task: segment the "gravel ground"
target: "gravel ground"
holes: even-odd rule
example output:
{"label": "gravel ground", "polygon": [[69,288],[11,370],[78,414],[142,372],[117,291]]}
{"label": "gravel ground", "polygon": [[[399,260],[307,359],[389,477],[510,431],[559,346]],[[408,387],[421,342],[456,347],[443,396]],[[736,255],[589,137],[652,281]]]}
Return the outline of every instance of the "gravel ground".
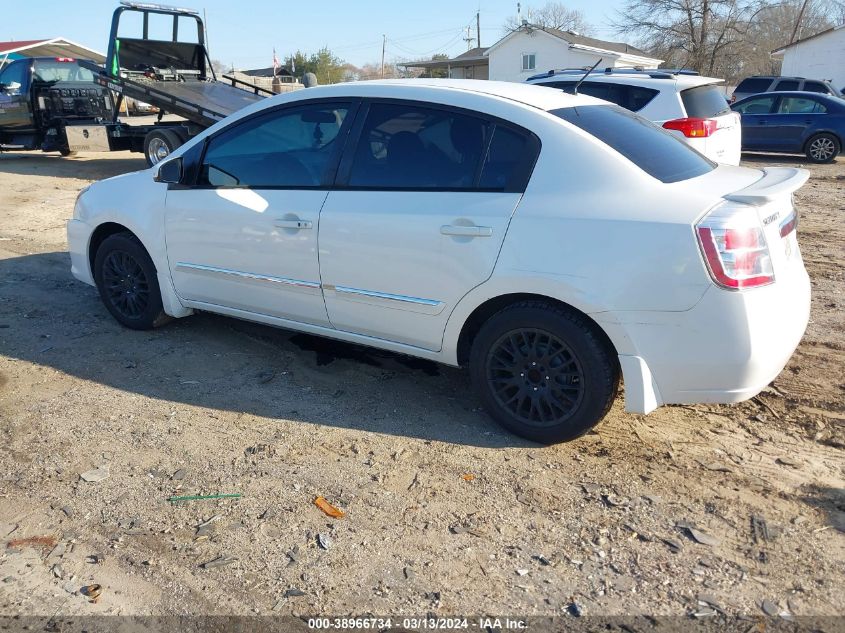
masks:
{"label": "gravel ground", "polygon": [[[38,154],[2,154],[0,163],[0,615],[171,614],[485,614],[559,615],[579,609],[585,614],[690,616],[695,613],[842,615],[845,580],[845,432],[843,288],[845,162],[811,167],[812,179],[795,197],[802,216],[798,236],[814,289],[812,319],[803,342],[783,373],[760,396],[739,406],[665,406],[647,417],[623,414],[621,397],[597,431],[569,444],[541,448],[501,431],[479,408],[464,371],[203,313],[148,333],[124,330],[106,313],[95,290],[71,279],[64,227],[78,190],[90,181],[144,167],[135,154],[83,155],[68,159]],[[797,165],[800,158],[747,156],[748,166]],[[172,495],[240,494],[239,498],[167,502]],[[332,519],[313,504],[320,495],[346,514]],[[96,601],[80,590],[94,583],[103,589]]]}

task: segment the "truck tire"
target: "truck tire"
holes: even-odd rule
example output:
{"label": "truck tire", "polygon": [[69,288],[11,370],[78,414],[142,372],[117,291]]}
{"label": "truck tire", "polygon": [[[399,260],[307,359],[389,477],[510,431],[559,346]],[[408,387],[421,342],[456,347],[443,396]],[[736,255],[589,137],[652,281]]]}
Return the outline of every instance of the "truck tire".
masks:
{"label": "truck tire", "polygon": [[174,131],[166,129],[160,129],[149,132],[144,139],[144,152],[147,164],[150,167],[158,164],[184,143],[183,140]]}

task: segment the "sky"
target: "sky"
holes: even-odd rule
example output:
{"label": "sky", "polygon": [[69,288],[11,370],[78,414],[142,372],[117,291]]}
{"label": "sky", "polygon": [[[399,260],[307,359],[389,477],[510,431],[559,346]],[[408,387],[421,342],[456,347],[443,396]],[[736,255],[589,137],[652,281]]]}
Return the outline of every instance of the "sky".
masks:
{"label": "sky", "polygon": [[[417,2],[362,0],[342,2],[333,0],[295,2],[280,0],[162,0],[157,3],[205,11],[210,57],[237,68],[257,68],[271,66],[274,47],[280,60],[298,50],[311,54],[326,45],[339,58],[356,65],[381,62],[382,36],[386,35],[386,60],[390,62],[424,58],[440,52],[456,55],[467,50],[466,27],[471,26],[475,38],[475,13],[480,10],[482,46],[488,46],[502,37],[504,20],[516,14],[517,1],[507,0],[421,0]],[[117,0],[32,0],[25,2],[5,0],[0,23],[0,41],[64,37],[104,53],[106,49],[112,12],[118,4]],[[566,7],[581,10],[594,28],[594,37],[617,40],[610,25],[622,0],[567,0]],[[527,6],[542,6],[547,0],[522,1],[523,17]]]}

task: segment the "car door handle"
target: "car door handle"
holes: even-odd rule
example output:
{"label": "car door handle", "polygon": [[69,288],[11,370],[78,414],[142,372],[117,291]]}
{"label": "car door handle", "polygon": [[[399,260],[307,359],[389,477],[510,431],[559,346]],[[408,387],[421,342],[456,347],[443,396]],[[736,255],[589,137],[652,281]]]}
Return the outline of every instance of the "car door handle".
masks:
{"label": "car door handle", "polygon": [[278,228],[289,229],[310,229],[314,226],[311,221],[297,220],[290,220],[280,219],[274,221],[274,226]]}
{"label": "car door handle", "polygon": [[442,225],[439,232],[444,235],[471,237],[491,237],[493,233],[492,227],[481,226]]}
{"label": "car door handle", "polygon": [[759,119],[758,125],[766,125],[767,123],[767,121],[763,119],[761,119],[760,121]]}

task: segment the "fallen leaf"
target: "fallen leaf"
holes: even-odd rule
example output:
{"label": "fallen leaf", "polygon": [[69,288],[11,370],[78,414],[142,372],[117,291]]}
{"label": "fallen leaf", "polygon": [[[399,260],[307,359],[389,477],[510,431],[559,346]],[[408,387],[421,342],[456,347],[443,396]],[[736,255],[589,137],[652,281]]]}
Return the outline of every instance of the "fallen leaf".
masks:
{"label": "fallen leaf", "polygon": [[475,479],[475,475],[470,473],[462,474],[462,478],[467,482],[472,481]]}
{"label": "fallen leaf", "polygon": [[52,535],[48,535],[46,536],[35,536],[11,540],[7,544],[7,549],[18,549],[24,547],[31,547],[52,548],[56,546],[57,541],[57,537]]}
{"label": "fallen leaf", "polygon": [[330,503],[322,496],[318,496],[313,503],[328,516],[335,518],[342,518],[346,515],[343,511],[337,508]]}

